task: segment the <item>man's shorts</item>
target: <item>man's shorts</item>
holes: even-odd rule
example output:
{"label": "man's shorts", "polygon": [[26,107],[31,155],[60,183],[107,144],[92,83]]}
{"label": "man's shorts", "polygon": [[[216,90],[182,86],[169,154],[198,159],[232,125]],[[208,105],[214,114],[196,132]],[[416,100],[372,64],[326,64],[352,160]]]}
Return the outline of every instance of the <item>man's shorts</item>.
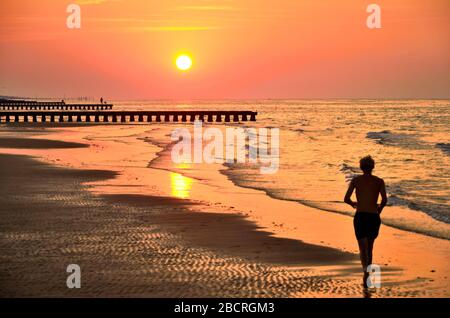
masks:
{"label": "man's shorts", "polygon": [[361,239],[366,238],[373,239],[377,238],[379,232],[380,224],[381,226],[381,221],[379,213],[357,212],[356,213],[353,221],[355,233],[357,239]]}

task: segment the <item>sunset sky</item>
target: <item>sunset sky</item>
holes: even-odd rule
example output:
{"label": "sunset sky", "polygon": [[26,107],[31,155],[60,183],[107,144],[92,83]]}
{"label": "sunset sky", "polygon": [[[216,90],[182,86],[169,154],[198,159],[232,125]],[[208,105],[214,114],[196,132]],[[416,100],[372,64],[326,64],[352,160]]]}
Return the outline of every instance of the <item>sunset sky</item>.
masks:
{"label": "sunset sky", "polygon": [[[78,0],[0,0],[0,95],[40,97],[85,96],[104,96],[109,99],[229,99],[284,98],[450,98],[450,0],[308,0]],[[371,3],[380,4],[382,11],[382,29],[369,29],[366,25],[366,6]],[[66,28],[66,8],[71,2],[81,5],[81,29],[73,30]],[[193,68],[183,73],[175,67],[175,57],[181,53],[188,53],[193,59]]]}

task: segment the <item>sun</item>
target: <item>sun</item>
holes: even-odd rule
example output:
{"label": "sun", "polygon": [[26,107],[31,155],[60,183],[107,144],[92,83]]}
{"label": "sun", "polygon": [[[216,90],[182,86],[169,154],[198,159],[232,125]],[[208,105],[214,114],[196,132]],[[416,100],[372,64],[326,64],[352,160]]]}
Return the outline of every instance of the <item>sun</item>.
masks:
{"label": "sun", "polygon": [[179,70],[185,71],[189,70],[192,66],[192,58],[187,55],[181,55],[177,57],[176,61],[176,65]]}

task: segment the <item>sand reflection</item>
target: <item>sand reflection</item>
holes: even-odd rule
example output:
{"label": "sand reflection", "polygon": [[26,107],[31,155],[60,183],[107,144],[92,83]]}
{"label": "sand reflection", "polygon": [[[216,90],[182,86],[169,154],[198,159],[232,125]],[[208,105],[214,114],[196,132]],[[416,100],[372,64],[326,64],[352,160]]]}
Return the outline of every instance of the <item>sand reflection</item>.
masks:
{"label": "sand reflection", "polygon": [[171,172],[173,173],[170,173],[171,183],[171,193],[173,197],[184,199],[189,198],[193,180],[190,178],[185,177],[180,174]]}

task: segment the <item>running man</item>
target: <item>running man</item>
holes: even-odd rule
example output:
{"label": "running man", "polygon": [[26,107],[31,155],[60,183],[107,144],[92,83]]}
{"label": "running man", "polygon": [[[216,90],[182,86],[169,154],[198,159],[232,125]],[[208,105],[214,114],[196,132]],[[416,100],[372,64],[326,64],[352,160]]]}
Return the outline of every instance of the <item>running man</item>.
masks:
{"label": "running man", "polygon": [[[378,235],[381,222],[380,215],[387,202],[387,198],[384,180],[371,174],[375,166],[375,163],[371,156],[366,156],[360,160],[360,167],[363,172],[363,174],[353,178],[345,195],[344,202],[352,206],[356,211],[353,222],[355,234],[358,241],[361,263],[364,271],[363,282],[364,287],[367,287],[367,279],[370,275],[367,271],[367,267],[372,264],[372,254],[374,242]],[[350,199],[355,189],[357,201],[355,202]],[[380,194],[382,199],[380,204],[378,204],[378,198]]]}

